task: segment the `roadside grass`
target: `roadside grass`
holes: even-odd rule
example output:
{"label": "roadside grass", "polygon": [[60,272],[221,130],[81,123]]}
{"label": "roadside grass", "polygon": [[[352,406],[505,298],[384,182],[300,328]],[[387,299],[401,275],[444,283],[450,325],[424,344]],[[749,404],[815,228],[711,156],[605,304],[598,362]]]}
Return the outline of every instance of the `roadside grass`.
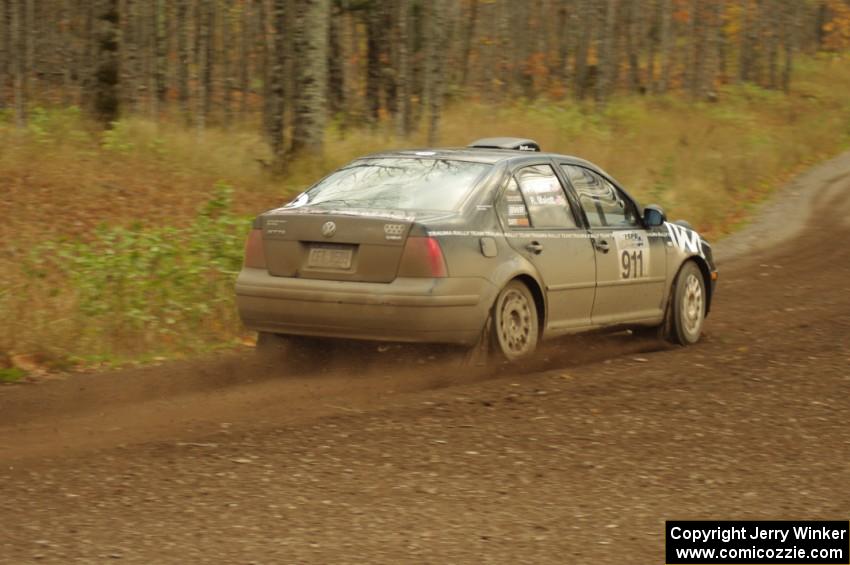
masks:
{"label": "roadside grass", "polygon": [[[0,113],[0,264],[0,381],[20,379],[20,370],[7,360],[23,354],[45,367],[58,369],[153,360],[235,346],[249,337],[241,328],[233,306],[232,281],[241,264],[242,242],[254,214],[280,204],[330,170],[362,154],[389,148],[425,146],[424,131],[404,140],[394,137],[392,123],[357,129],[329,125],[325,155],[302,157],[289,163],[285,175],[274,179],[267,173],[268,151],[254,123],[228,129],[209,128],[203,135],[177,121],[126,118],[104,133],[85,120],[77,108],[34,109],[27,130],[16,130],[9,114]],[[693,102],[679,96],[624,96],[613,99],[602,111],[570,101],[521,101],[497,108],[477,101],[455,101],[443,115],[441,146],[465,145],[478,137],[512,135],[536,138],[545,150],[582,156],[602,166],[643,202],[662,204],[672,219],[685,218],[712,239],[743,226],[756,203],[797,172],[850,146],[850,61],[834,56],[799,59],[790,96],[748,85],[719,86],[717,103]]]}
{"label": "roadside grass", "polygon": [[17,367],[10,367],[6,368],[0,368],[0,384],[5,383],[12,383],[17,381],[23,378],[27,375],[27,372]]}

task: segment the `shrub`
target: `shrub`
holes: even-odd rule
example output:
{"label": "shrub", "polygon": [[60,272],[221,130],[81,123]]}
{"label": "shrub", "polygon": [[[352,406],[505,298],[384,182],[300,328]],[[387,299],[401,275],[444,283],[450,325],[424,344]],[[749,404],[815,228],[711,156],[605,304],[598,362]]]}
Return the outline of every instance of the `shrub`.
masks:
{"label": "shrub", "polygon": [[202,207],[192,223],[185,226],[148,227],[138,224],[127,227],[99,227],[90,239],[47,242],[33,249],[24,268],[31,284],[50,287],[54,304],[72,303],[71,315],[79,342],[89,354],[137,354],[142,352],[196,350],[212,339],[220,341],[239,332],[233,304],[233,282],[241,263],[244,239],[250,226],[248,219],[236,217],[230,211],[233,189],[221,183],[216,185],[213,196]]}

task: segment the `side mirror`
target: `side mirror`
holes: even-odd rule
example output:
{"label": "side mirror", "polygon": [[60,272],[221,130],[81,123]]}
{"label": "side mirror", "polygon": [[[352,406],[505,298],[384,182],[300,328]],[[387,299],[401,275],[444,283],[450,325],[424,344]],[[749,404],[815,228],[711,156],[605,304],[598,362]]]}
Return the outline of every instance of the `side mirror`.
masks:
{"label": "side mirror", "polygon": [[644,207],[644,214],[643,219],[646,227],[654,227],[661,226],[667,219],[663,210],[659,205],[651,204]]}

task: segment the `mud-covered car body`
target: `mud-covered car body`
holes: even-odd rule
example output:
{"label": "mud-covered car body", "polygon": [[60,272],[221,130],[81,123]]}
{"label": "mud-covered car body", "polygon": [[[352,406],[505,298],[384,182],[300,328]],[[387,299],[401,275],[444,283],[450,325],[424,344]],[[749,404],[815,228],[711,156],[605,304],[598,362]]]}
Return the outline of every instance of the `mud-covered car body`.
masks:
{"label": "mud-covered car body", "polygon": [[[356,206],[342,197],[312,204],[310,188],[288,205],[257,216],[246,249],[246,263],[235,284],[239,313],[248,329],[277,334],[394,341],[472,344],[479,342],[500,291],[512,281],[520,281],[533,295],[540,338],[605,328],[658,326],[664,322],[674,282],[683,265],[690,261],[698,267],[706,291],[701,316],[708,312],[717,276],[710,245],[688,226],[667,222],[658,206],[642,207],[611,177],[595,165],[576,157],[540,152],[531,140],[500,138],[480,141],[467,148],[388,152],[361,158],[331,175],[360,175],[360,167],[373,177],[403,169],[456,169],[469,180],[469,189],[447,207],[430,201],[427,208]],[[439,190],[427,183],[416,191]]]}

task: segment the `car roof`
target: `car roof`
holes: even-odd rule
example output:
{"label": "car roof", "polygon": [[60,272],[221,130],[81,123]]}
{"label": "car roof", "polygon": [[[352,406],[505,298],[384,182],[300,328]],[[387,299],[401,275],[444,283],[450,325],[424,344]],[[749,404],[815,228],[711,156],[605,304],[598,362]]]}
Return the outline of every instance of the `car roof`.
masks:
{"label": "car roof", "polygon": [[375,153],[363,156],[358,159],[385,158],[412,158],[457,160],[491,164],[514,161],[518,162],[522,161],[537,160],[553,158],[573,164],[588,166],[599,171],[599,167],[583,159],[573,156],[555,153],[519,150],[469,147],[457,147],[455,148],[432,148],[410,149]]}

